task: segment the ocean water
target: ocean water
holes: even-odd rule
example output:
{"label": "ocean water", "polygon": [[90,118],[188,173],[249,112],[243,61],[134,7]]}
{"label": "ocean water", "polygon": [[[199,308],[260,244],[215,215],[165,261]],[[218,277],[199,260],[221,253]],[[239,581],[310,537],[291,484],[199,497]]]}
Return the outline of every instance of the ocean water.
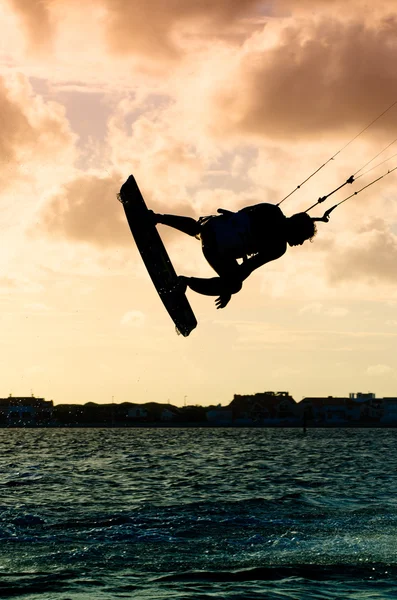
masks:
{"label": "ocean water", "polygon": [[397,599],[397,429],[309,429],[305,435],[301,429],[152,428],[148,429],[0,429],[0,597],[30,600],[146,599],[223,600],[278,599]]}

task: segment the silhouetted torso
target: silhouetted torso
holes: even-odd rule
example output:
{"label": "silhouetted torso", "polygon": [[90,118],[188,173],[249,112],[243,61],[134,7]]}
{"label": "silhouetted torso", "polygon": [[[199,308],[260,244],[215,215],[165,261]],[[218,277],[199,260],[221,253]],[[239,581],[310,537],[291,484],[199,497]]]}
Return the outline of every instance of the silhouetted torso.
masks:
{"label": "silhouetted torso", "polygon": [[209,218],[203,226],[202,243],[216,245],[218,252],[235,259],[259,253],[271,256],[272,260],[279,258],[285,253],[287,248],[286,233],[286,218],[279,207],[271,204],[263,203],[247,207],[235,213],[229,213]]}

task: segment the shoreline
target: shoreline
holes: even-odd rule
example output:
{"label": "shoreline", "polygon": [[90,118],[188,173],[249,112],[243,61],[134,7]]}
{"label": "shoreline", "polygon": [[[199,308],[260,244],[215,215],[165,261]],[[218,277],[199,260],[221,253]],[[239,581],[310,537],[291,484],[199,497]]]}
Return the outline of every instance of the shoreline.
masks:
{"label": "shoreline", "polygon": [[0,429],[103,429],[179,429],[183,428],[228,429],[299,429],[303,430],[320,429],[393,429],[397,428],[397,423],[381,423],[333,424],[238,424],[190,423],[153,423],[125,424],[105,424],[101,423],[67,424],[26,424],[0,425]]}

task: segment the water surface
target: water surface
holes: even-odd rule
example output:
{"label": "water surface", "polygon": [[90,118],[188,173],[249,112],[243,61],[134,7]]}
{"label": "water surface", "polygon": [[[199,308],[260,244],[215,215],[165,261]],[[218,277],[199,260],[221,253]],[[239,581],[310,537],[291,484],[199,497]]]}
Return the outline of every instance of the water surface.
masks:
{"label": "water surface", "polygon": [[221,428],[153,429],[0,429],[0,596],[40,600],[76,600],[125,598],[154,599],[318,599],[397,599],[397,429],[312,429],[305,436],[300,429]]}

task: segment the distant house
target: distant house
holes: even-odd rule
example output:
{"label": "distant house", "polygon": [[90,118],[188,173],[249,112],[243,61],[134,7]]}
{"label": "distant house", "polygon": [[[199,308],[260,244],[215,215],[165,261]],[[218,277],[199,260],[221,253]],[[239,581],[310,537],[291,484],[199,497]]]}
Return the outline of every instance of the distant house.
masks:
{"label": "distant house", "polygon": [[363,408],[363,404],[349,398],[346,403],[346,417],[347,421],[352,423],[359,422],[362,418],[363,413],[364,409]]}
{"label": "distant house", "polygon": [[0,398],[0,424],[7,426],[34,426],[47,425],[52,421],[53,415],[53,401],[47,401],[43,398],[36,398],[35,396],[21,397],[10,396],[7,398]]}
{"label": "distant house", "polygon": [[170,422],[180,420],[180,408],[170,404],[165,405],[160,403],[152,402],[142,404],[128,404],[127,420],[132,423],[133,422],[158,423],[159,422]]}
{"label": "distant house", "polygon": [[349,396],[350,399],[354,399],[357,401],[365,402],[371,400],[375,399],[375,393],[369,392],[365,393],[359,392],[355,393],[350,393]]}
{"label": "distant house", "polygon": [[224,426],[231,425],[233,421],[233,411],[226,407],[222,407],[219,403],[219,405],[211,409],[206,412],[206,417],[207,421],[213,425],[217,425]]}
{"label": "distant house", "polygon": [[80,404],[60,404],[54,406],[54,420],[56,425],[61,426],[74,426],[82,424],[86,424],[87,419],[85,413],[84,406]]}
{"label": "distant house", "polygon": [[207,421],[207,417],[208,407],[204,407],[199,405],[189,405],[180,408],[179,410],[180,418],[181,422],[190,423],[203,424]]}
{"label": "distant house", "polygon": [[297,424],[301,418],[298,405],[288,392],[280,392],[266,391],[268,392],[259,393],[252,395],[235,395],[228,408],[232,410],[233,414],[233,420],[235,424],[282,425],[286,425]]}
{"label": "distant house", "polygon": [[397,425],[397,397],[384,397],[382,400],[382,407],[383,411],[380,419],[383,424]]}
{"label": "distant house", "polygon": [[131,405],[128,407],[127,414],[127,418],[129,419],[142,420],[147,418],[148,416],[148,412],[146,408],[142,405]]}
{"label": "distant house", "polygon": [[324,406],[325,419],[327,423],[336,424],[341,424],[347,421],[347,413],[346,398],[338,398],[329,397]]}
{"label": "distant house", "polygon": [[180,412],[176,407],[170,406],[164,407],[160,414],[160,420],[163,422],[170,422],[178,420],[180,417]]}
{"label": "distant house", "polygon": [[365,394],[359,393],[356,394],[352,393],[347,397],[312,397],[304,398],[299,404],[301,412],[307,419],[315,424],[322,425],[339,425],[360,424],[358,423],[369,424],[379,422],[383,413],[383,404],[381,400],[376,398],[374,393],[369,393]]}
{"label": "distant house", "polygon": [[305,415],[308,420],[320,425],[325,424],[333,420],[341,420],[345,418],[345,398],[334,398],[330,396],[326,398],[322,397],[308,397],[303,399],[299,404],[301,414]]}
{"label": "distant house", "polygon": [[375,423],[380,421],[383,415],[383,399],[378,399],[375,394],[371,392],[365,393],[359,392],[355,394],[349,394],[349,401],[353,401],[357,404],[361,404],[361,417],[360,417],[362,421],[373,422]]}

